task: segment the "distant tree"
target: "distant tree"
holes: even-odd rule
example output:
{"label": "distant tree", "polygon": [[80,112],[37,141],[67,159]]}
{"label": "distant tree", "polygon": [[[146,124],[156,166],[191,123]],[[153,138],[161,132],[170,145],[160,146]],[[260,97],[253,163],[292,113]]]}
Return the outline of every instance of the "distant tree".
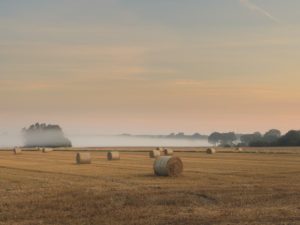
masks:
{"label": "distant tree", "polygon": [[268,143],[271,143],[277,141],[281,136],[281,132],[278,130],[276,129],[272,129],[270,130],[264,134],[263,138],[263,142],[264,141]]}
{"label": "distant tree", "polygon": [[215,145],[217,145],[221,140],[221,135],[222,137],[221,133],[217,132],[213,132],[210,136],[209,134],[208,141],[209,143]]}
{"label": "distant tree", "polygon": [[290,131],[279,139],[277,143],[277,145],[282,146],[300,146],[300,131],[292,130]]}
{"label": "distant tree", "polygon": [[208,138],[208,141],[210,144],[217,145],[219,144],[224,146],[225,145],[233,145],[233,142],[237,140],[237,138],[234,132],[222,133],[217,132],[213,132]]}
{"label": "distant tree", "polygon": [[191,137],[194,139],[198,139],[202,137],[199,133],[194,133]]}
{"label": "distant tree", "polygon": [[25,147],[71,147],[72,145],[70,141],[65,137],[63,132],[59,125],[50,125],[52,124],[47,125],[44,123],[41,124],[37,123],[36,124],[30,125],[29,128],[23,128],[22,131],[25,143]]}
{"label": "distant tree", "polygon": [[167,136],[170,138],[174,138],[175,137],[175,133],[171,133]]}
{"label": "distant tree", "polygon": [[262,139],[260,140],[250,142],[248,146],[253,147],[266,147],[275,146],[274,143],[267,142]]}
{"label": "distant tree", "polygon": [[246,145],[250,145],[250,143],[255,142],[261,141],[262,139],[262,134],[260,132],[256,132],[252,134],[246,134],[241,136],[241,138],[240,138],[242,143]]}
{"label": "distant tree", "polygon": [[257,147],[268,146],[300,146],[300,131],[298,131],[292,130],[282,136],[279,136],[279,132],[274,130],[275,131],[267,132],[262,139],[250,142],[249,146]]}
{"label": "distant tree", "polygon": [[180,132],[175,135],[177,138],[184,138],[185,136],[186,135],[182,132]]}
{"label": "distant tree", "polygon": [[221,145],[223,145],[229,146],[233,145],[233,142],[237,140],[237,138],[234,132],[227,132],[229,133],[225,133],[221,134],[221,141],[220,139]]}

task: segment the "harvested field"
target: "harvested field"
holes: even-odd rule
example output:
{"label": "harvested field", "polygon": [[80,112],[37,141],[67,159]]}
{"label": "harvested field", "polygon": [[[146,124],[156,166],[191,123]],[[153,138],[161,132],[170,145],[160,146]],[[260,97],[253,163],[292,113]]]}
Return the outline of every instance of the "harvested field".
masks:
{"label": "harvested field", "polygon": [[154,159],[149,158],[149,148],[139,148],[129,153],[130,149],[114,148],[122,153],[122,160],[114,161],[107,161],[105,149],[98,148],[90,151],[92,158],[92,164],[77,166],[74,161],[76,151],[55,151],[50,154],[44,154],[40,152],[23,150],[23,155],[14,155],[9,151],[0,151],[0,225],[58,225],[139,224],[149,225],[180,224],[224,224],[296,225],[300,224],[300,149],[256,149],[244,148],[244,152],[230,152],[230,149],[218,150],[215,155],[207,155],[204,148],[197,152],[178,152],[182,149],[173,148],[176,156],[182,159],[184,166],[183,174],[178,177],[156,177],[153,172],[153,165]]}

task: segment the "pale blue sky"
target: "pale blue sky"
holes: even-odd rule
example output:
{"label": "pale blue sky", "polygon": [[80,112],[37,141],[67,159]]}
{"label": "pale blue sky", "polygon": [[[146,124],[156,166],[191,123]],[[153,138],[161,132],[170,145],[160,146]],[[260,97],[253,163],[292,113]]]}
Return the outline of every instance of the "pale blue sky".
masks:
{"label": "pale blue sky", "polygon": [[[9,0],[0,2],[0,121],[4,130],[27,125],[36,120],[64,124],[67,129],[81,128],[84,130],[104,128],[108,133],[129,132],[166,132],[180,130],[188,132],[222,130],[251,131],[267,129],[274,126],[286,130],[293,127],[300,109],[298,105],[300,95],[298,88],[300,67],[299,63],[300,51],[300,1],[292,0],[185,0],[109,0],[105,1],[51,0]],[[268,116],[272,109],[272,117]]]}

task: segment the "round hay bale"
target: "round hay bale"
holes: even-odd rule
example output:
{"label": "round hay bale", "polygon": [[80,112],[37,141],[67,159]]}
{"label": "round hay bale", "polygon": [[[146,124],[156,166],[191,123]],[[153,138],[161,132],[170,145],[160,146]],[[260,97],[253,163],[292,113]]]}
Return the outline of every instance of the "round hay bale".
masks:
{"label": "round hay bale", "polygon": [[206,151],[207,154],[215,154],[216,153],[216,149],[212,148],[208,148]]}
{"label": "round hay bale", "polygon": [[111,152],[111,151],[107,153],[107,159],[110,160],[120,160],[120,156],[119,152],[115,151]]}
{"label": "round hay bale", "polygon": [[160,152],[159,150],[153,150],[149,152],[149,156],[150,158],[154,158],[159,157],[161,153]]}
{"label": "round hay bale", "polygon": [[79,164],[90,164],[91,162],[91,157],[90,153],[86,152],[79,152],[81,153],[77,153],[76,156],[76,163]]}
{"label": "round hay bale", "polygon": [[172,149],[169,149],[165,148],[163,152],[165,154],[163,155],[169,156],[174,154],[174,153]]}
{"label": "round hay bale", "polygon": [[53,149],[51,148],[42,148],[42,152],[45,153],[47,153],[53,151]]}
{"label": "round hay bale", "polygon": [[22,153],[22,149],[20,148],[15,148],[14,147],[13,152],[16,156],[16,154],[21,154]]}
{"label": "round hay bale", "polygon": [[236,148],[236,149],[238,152],[242,152],[243,150],[243,148],[239,147]]}
{"label": "round hay bale", "polygon": [[153,166],[155,175],[160,176],[177,176],[181,174],[183,170],[183,164],[180,158],[179,157],[167,156],[162,156],[158,158],[155,161]]}

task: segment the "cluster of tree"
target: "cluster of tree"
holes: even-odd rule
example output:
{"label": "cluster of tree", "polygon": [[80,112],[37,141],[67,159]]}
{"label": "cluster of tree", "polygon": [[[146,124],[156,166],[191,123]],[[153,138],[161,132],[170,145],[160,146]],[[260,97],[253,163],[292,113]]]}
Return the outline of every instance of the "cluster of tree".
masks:
{"label": "cluster of tree", "polygon": [[257,145],[261,145],[264,143],[268,144],[272,143],[277,140],[281,137],[281,133],[279,130],[275,129],[271,129],[263,135],[259,132],[256,132],[252,134],[247,134],[243,135],[240,137],[241,143],[248,146]]}
{"label": "cluster of tree", "polygon": [[237,141],[237,137],[235,133],[234,132],[222,133],[217,132],[214,132],[208,137],[208,141],[210,144],[224,146],[233,146],[235,141]]}
{"label": "cluster of tree", "polygon": [[300,146],[300,131],[292,130],[286,134],[278,139],[277,142],[274,142],[279,146]]}
{"label": "cluster of tree", "polygon": [[72,145],[70,140],[66,138],[60,126],[58,125],[52,125],[50,124],[48,125],[44,123],[37,123],[32,125],[27,128],[23,128],[22,130],[22,134],[24,139],[25,145],[25,147],[71,147]]}
{"label": "cluster of tree", "polygon": [[281,135],[280,131],[276,129],[271,129],[263,135],[261,134],[262,133],[256,132],[252,134],[247,134],[240,136],[241,144],[242,145],[250,146],[254,147],[271,146],[300,146],[300,131],[292,130],[285,134],[286,135]]}
{"label": "cluster of tree", "polygon": [[211,144],[217,146],[229,147],[232,146],[251,146],[255,147],[268,146],[300,146],[300,131],[291,130],[286,135],[281,135],[280,131],[276,129],[272,129],[264,134],[259,133],[261,132],[256,132],[252,134],[237,134],[233,132],[222,133],[218,132],[214,132],[208,136],[197,133],[191,135],[187,135],[182,132],[178,133],[172,133],[168,135],[137,135],[123,134],[123,136],[128,136],[148,138],[162,138],[179,139],[200,140],[198,139],[207,140]]}

